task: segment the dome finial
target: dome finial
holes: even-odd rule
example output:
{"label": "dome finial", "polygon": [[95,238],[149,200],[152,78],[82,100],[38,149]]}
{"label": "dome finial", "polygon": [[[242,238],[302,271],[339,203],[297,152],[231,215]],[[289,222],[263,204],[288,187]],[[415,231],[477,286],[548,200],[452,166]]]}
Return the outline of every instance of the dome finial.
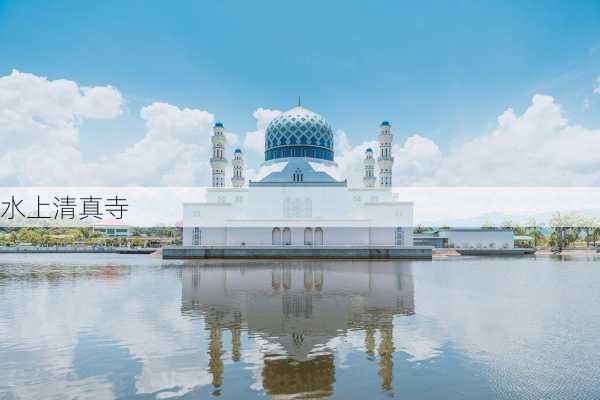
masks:
{"label": "dome finial", "polygon": [[298,96],[298,105],[300,108],[301,104],[301,98],[302,97]]}

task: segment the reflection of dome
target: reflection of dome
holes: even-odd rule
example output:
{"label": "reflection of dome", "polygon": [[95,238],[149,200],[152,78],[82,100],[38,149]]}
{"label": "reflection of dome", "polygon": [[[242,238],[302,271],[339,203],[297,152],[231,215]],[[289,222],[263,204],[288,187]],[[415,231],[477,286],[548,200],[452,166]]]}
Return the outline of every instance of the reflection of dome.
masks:
{"label": "reflection of dome", "polygon": [[265,358],[264,368],[262,372],[263,378],[263,384],[267,393],[272,396],[281,395],[296,395],[300,394],[302,398],[322,398],[330,396],[333,392],[333,385],[335,381],[335,367],[333,355],[327,354],[310,358],[304,361],[297,361],[285,358],[275,359]]}
{"label": "reflection of dome", "polygon": [[266,131],[265,140],[265,160],[268,160],[291,157],[306,157],[329,160],[333,160],[333,148],[334,142],[332,128],[321,116],[311,111],[300,106],[298,106],[274,118],[269,124]]}

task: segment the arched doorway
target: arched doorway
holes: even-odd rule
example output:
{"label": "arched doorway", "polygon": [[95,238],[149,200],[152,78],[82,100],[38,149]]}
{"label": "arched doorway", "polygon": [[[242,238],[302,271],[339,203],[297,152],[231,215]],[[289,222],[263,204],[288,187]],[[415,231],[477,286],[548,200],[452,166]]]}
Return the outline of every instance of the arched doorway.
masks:
{"label": "arched doorway", "polygon": [[304,231],[304,245],[311,246],[313,243],[313,232],[311,228],[310,227],[306,227]]}
{"label": "arched doorway", "polygon": [[195,246],[199,246],[201,243],[201,231],[199,227],[194,227],[193,230],[192,241],[192,245]]}
{"label": "arched doorway", "polygon": [[285,227],[283,230],[282,239],[283,245],[291,245],[292,240],[291,235],[291,230],[289,227]]}
{"label": "arched doorway", "polygon": [[280,229],[278,227],[274,227],[272,231],[272,245],[281,245],[282,237]]}
{"label": "arched doorway", "polygon": [[322,246],[323,244],[323,230],[319,227],[317,227],[314,232],[314,239],[313,244],[316,246]]}

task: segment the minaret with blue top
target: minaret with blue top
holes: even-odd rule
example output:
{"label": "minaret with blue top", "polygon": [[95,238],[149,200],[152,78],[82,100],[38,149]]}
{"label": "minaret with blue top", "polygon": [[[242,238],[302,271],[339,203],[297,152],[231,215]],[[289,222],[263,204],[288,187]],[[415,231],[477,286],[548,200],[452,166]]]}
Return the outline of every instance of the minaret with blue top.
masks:
{"label": "minaret with blue top", "polygon": [[224,126],[220,121],[214,124],[212,140],[213,153],[210,160],[212,171],[212,187],[225,187],[225,170],[227,162],[226,158],[224,156],[226,141],[224,133]]}
{"label": "minaret with blue top", "polygon": [[241,149],[237,148],[234,153],[234,157],[232,161],[233,171],[233,175],[231,179],[232,185],[234,187],[243,187],[245,183],[244,172],[244,162],[242,153]]}
{"label": "minaret with blue top", "polygon": [[373,156],[373,150],[368,147],[365,153],[364,166],[364,172],[363,183],[365,187],[375,187],[376,178],[374,174],[374,170],[375,160]]}
{"label": "minaret with blue top", "polygon": [[391,124],[387,121],[383,121],[380,126],[379,143],[379,155],[378,159],[379,171],[379,187],[392,187],[392,170],[394,159],[392,156],[392,146],[393,136],[391,132]]}

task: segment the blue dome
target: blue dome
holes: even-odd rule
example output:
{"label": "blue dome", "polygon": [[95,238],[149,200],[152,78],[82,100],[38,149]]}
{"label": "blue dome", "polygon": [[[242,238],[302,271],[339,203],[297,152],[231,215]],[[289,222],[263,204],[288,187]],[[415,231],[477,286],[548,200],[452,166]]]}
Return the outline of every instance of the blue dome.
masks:
{"label": "blue dome", "polygon": [[373,152],[372,148],[367,148],[366,150],[367,154],[369,152]]}
{"label": "blue dome", "polygon": [[265,160],[293,157],[306,157],[329,160],[333,160],[333,148],[334,144],[332,128],[321,116],[305,108],[298,106],[280,115],[272,120],[267,127],[265,138]]}
{"label": "blue dome", "polygon": [[237,153],[241,153],[242,152],[240,148],[236,148],[234,152]]}
{"label": "blue dome", "polygon": [[381,126],[390,126],[390,125],[389,121],[383,121],[381,124]]}
{"label": "blue dome", "polygon": [[217,127],[223,127],[223,123],[221,122],[216,122],[214,126]]}

